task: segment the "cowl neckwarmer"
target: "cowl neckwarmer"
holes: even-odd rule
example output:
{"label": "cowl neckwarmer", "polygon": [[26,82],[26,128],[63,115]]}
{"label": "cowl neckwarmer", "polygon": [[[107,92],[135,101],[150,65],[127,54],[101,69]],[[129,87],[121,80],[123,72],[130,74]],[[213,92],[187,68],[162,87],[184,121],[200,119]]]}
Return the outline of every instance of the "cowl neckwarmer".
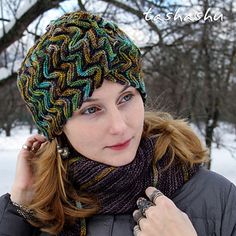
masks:
{"label": "cowl neckwarmer", "polygon": [[[69,168],[69,172],[70,180],[75,188],[81,191],[85,191],[97,198],[101,207],[97,214],[101,215],[110,214],[132,214],[137,207],[136,202],[139,197],[146,197],[145,193],[146,187],[153,186],[159,189],[163,194],[171,199],[173,198],[175,192],[179,189],[196,173],[199,168],[199,164],[192,167],[177,160],[173,161],[167,169],[170,159],[168,152],[156,163],[156,171],[153,171],[152,163],[154,155],[156,139],[153,135],[153,137],[142,138],[134,160],[130,163],[126,165],[118,167],[111,166],[94,161],[82,156],[78,157],[76,161],[72,162]],[[86,219],[78,219],[75,224],[68,229],[64,229],[59,235],[62,236],[81,236],[86,235]]]}

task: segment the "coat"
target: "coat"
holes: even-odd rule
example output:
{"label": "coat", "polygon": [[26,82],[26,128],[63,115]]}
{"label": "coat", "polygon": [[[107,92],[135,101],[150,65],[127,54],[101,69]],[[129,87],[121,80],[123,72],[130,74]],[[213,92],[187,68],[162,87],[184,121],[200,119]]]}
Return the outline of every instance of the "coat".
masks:
{"label": "coat", "polygon": [[[177,191],[172,199],[178,208],[185,212],[189,217],[193,225],[197,232],[198,236],[236,236],[236,189],[235,185],[221,175],[205,169],[201,167],[199,171],[186,183]],[[135,224],[132,215],[124,214],[126,215],[99,215],[91,217],[87,221],[87,236],[129,236],[133,235],[133,228]],[[9,194],[5,194],[0,199],[0,236],[49,236],[49,234],[41,232],[33,227],[20,216],[17,213],[14,207],[11,203]]]}

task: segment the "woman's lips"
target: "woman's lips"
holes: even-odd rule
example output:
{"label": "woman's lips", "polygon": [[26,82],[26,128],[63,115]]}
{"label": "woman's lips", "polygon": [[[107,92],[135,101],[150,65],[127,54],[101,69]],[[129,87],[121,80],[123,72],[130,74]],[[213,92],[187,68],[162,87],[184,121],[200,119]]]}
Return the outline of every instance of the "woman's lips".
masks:
{"label": "woman's lips", "polygon": [[117,144],[112,146],[109,146],[107,147],[113,150],[122,150],[128,147],[131,141],[131,139],[128,140],[122,143]]}

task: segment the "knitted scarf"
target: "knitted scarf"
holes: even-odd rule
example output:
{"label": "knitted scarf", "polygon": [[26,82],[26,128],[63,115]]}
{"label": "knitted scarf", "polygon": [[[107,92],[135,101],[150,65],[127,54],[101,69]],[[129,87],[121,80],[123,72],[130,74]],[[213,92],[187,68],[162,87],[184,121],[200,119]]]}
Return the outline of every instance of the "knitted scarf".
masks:
{"label": "knitted scarf", "polygon": [[[97,214],[132,214],[137,207],[136,202],[139,197],[145,197],[145,189],[149,186],[154,186],[169,198],[173,198],[175,191],[179,189],[197,172],[199,165],[194,165],[191,169],[189,166],[181,164],[177,161],[175,161],[167,168],[170,158],[167,154],[158,161],[156,175],[153,170],[152,163],[154,155],[154,149],[156,138],[152,137],[140,139],[141,141],[134,160],[130,163],[124,166],[116,167],[109,166],[80,156],[77,161],[73,162],[70,167],[69,171],[73,185],[78,186],[80,190],[86,190],[86,192],[96,196],[101,204],[101,208]],[[65,230],[58,235],[65,236],[86,235],[86,226],[85,219],[78,219],[77,223],[68,230]]]}

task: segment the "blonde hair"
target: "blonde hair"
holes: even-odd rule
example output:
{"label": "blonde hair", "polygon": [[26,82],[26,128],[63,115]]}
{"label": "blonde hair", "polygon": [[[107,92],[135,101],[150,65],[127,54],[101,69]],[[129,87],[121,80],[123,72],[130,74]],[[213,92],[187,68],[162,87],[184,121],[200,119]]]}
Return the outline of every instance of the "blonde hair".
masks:
{"label": "blonde hair", "polygon": [[[57,151],[57,139],[47,143],[38,151],[37,156],[32,164],[34,169],[34,192],[34,198],[28,207],[34,210],[37,221],[30,221],[31,224],[51,234],[57,234],[62,230],[65,223],[70,224],[74,222],[76,218],[90,217],[98,211],[99,205],[97,201],[94,197],[84,194],[78,194],[67,178],[67,171],[68,161],[63,161]],[[155,151],[155,157],[153,161],[153,167],[155,170],[156,162],[161,159],[166,152],[170,153],[172,162],[177,156],[181,162],[192,164],[197,163],[201,163],[207,160],[207,151],[203,146],[199,139],[188,124],[183,120],[174,120],[168,113],[158,112],[145,112],[145,117],[143,135],[145,137],[152,135],[156,135],[157,139]],[[75,202],[80,202],[87,205],[86,209],[77,209]]]}
{"label": "blonde hair", "polygon": [[161,159],[166,152],[171,156],[172,162],[176,158],[185,163],[192,165],[198,163],[208,162],[208,150],[205,148],[200,140],[188,123],[183,119],[174,119],[169,113],[163,112],[145,112],[144,126],[143,135],[145,137],[153,135],[157,136],[157,141],[156,143],[154,163]]}
{"label": "blonde hair", "polygon": [[[34,171],[34,183],[33,187],[34,191],[34,197],[29,207],[29,208],[34,210],[37,221],[30,221],[31,224],[50,234],[56,234],[62,231],[64,224],[70,224],[74,223],[76,218],[88,217],[96,213],[99,208],[99,204],[97,203],[95,198],[82,193],[79,195],[68,180],[67,177],[67,172],[68,160],[63,161],[57,151],[57,139],[48,142],[38,151],[37,155],[32,164]],[[76,206],[76,202],[90,206],[89,208],[78,209]]]}

